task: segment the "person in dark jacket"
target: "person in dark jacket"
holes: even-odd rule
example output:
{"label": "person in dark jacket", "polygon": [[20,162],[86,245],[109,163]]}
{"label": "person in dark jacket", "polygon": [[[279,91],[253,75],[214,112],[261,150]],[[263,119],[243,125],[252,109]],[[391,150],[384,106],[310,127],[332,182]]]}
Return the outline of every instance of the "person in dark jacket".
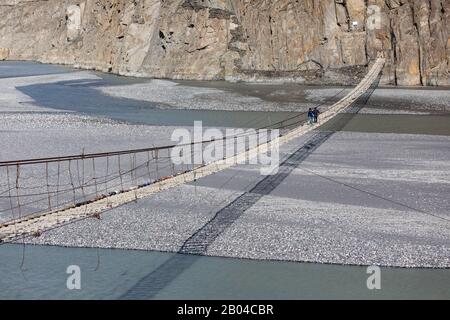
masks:
{"label": "person in dark jacket", "polygon": [[315,123],[319,122],[318,121],[318,118],[320,114],[320,110],[319,112],[318,108],[315,108],[313,111],[314,124]]}
{"label": "person in dark jacket", "polygon": [[309,108],[308,115],[308,122],[309,124],[313,124],[314,122],[314,113],[312,109],[313,108]]}

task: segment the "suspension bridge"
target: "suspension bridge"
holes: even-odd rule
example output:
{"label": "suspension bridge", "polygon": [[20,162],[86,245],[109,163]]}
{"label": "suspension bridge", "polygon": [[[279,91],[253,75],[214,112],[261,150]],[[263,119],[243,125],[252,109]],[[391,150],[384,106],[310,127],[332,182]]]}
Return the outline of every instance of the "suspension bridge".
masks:
{"label": "suspension bridge", "polygon": [[[217,161],[175,165],[171,160],[171,153],[178,145],[174,145],[112,152],[0,162],[0,244],[14,241],[27,237],[36,237],[49,230],[87,218],[100,218],[103,213],[129,203],[224,170],[239,163],[243,163],[261,154],[269,151],[274,143],[281,145],[310,132],[334,118],[340,113],[354,106],[356,102],[375,85],[386,61],[380,57],[374,63],[364,78],[349,94],[331,106],[321,115],[319,123],[310,125],[305,122],[301,114],[260,129],[267,130],[280,129],[279,134],[270,140],[251,147],[242,149],[246,138],[255,133],[243,133],[232,137],[235,141],[235,151],[232,156]],[[196,153],[202,153],[209,145],[219,141],[216,139],[194,142],[187,145],[191,151],[191,159],[196,159]]]}

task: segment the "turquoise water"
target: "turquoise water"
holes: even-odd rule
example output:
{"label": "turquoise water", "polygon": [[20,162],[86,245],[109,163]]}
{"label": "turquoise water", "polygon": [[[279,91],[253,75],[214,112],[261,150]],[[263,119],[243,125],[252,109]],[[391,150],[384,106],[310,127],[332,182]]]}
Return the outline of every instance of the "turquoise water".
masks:
{"label": "turquoise water", "polygon": [[[381,290],[368,290],[366,284],[368,276],[365,267],[329,265],[287,262],[256,261],[226,258],[185,256],[179,255],[178,260],[189,259],[188,267],[180,272],[166,271],[168,275],[162,274],[162,278],[169,277],[170,281],[163,287],[158,281],[146,285],[138,298],[147,298],[146,291],[155,293],[153,298],[158,299],[450,299],[450,270],[413,269],[381,268]],[[176,254],[154,252],[102,249],[68,248],[41,246],[29,246],[15,245],[1,245],[0,250],[0,295],[1,299],[119,299],[144,278],[166,262]],[[81,290],[67,290],[66,282],[69,275],[66,271],[69,265],[79,265],[81,273]]]}
{"label": "turquoise water", "polygon": [[46,65],[34,62],[28,61],[0,61],[0,79],[4,78],[21,77],[34,76],[56,74],[60,74],[64,73],[73,72],[74,70],[70,68],[54,65]]}

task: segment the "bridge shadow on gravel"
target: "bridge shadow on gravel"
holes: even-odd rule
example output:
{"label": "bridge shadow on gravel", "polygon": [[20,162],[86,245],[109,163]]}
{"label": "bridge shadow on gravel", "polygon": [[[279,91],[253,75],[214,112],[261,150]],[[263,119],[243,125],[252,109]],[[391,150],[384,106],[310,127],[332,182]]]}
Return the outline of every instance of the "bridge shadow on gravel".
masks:
{"label": "bridge shadow on gravel", "polygon": [[262,180],[254,187],[250,191],[246,192],[217,212],[214,217],[187,240],[176,254],[142,279],[126,293],[120,298],[125,299],[152,299],[163,289],[182,273],[189,268],[198,260],[200,256],[205,255],[209,246],[229,227],[264,196],[268,195],[280,185],[289,175],[294,170],[335,133],[343,129],[367,103],[373,93],[378,85],[381,74],[368,90],[347,109],[347,113],[335,120],[330,120],[332,131],[325,131],[317,130],[307,142],[281,163],[278,173],[274,175],[266,177]]}
{"label": "bridge shadow on gravel", "polygon": [[190,267],[197,261],[200,256],[205,254],[209,245],[213,243],[215,239],[264,196],[269,194],[284,181],[289,174],[334,133],[329,131],[327,132],[318,132],[303,146],[295,152],[281,164],[278,173],[272,176],[268,176],[262,180],[254,187],[250,191],[246,192],[216,213],[216,215],[185,242],[179,252],[137,283],[137,284],[121,297],[123,299],[151,299],[161,290],[169,284],[179,275]]}

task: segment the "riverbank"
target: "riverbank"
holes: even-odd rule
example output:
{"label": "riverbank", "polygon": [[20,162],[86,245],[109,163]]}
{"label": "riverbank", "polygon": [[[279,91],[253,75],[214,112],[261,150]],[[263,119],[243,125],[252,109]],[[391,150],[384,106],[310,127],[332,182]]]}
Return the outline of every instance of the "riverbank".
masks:
{"label": "riverbank", "polygon": [[[447,197],[450,190],[449,167],[449,117],[442,112],[448,109],[448,91],[437,90],[381,89],[375,91],[367,106],[384,115],[364,114],[353,116],[346,126],[335,132],[333,127],[324,127],[321,131],[334,133],[304,159],[288,177],[281,177],[269,194],[262,195],[233,224],[208,245],[207,255],[257,259],[318,262],[322,263],[414,267],[450,268],[450,249],[449,204]],[[19,76],[0,79],[0,86],[5,89],[0,96],[0,129],[3,160],[68,154],[93,151],[97,152],[144,147],[166,144],[174,127],[192,125],[193,119],[204,119],[206,126],[255,127],[282,119],[294,110],[296,115],[312,104],[326,106],[345,92],[349,88],[337,88],[248,84],[237,87],[216,83],[209,89],[205,83],[178,83],[165,81],[121,78],[89,72],[75,72],[66,68],[66,72],[29,76],[24,72]],[[65,246],[152,250],[177,252],[186,240],[206,224],[223,208],[245,194],[263,179],[257,166],[237,166],[223,172],[122,207],[104,215],[100,221],[92,219],[69,225],[46,233],[41,238],[26,240],[32,243]],[[284,159],[304,146],[312,136],[308,135],[282,147],[281,154]],[[263,111],[243,111],[243,105],[258,110],[258,105]],[[396,120],[389,125],[394,111]]]}

